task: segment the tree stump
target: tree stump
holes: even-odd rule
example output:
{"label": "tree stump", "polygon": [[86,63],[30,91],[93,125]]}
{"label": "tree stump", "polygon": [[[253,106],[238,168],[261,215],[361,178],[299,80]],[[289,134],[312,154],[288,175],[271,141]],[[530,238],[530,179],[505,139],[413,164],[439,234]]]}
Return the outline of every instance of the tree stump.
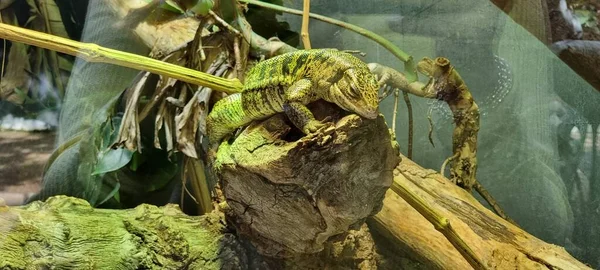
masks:
{"label": "tree stump", "polygon": [[399,161],[398,150],[393,145],[388,129],[382,116],[374,120],[367,120],[353,114],[345,115],[336,107],[320,101],[311,108],[318,120],[328,115],[336,123],[315,133],[304,136],[282,115],[277,115],[247,128],[232,142],[225,142],[220,145],[214,164],[222,184],[222,190],[231,209],[230,219],[240,234],[248,238],[261,254],[275,258],[283,258],[320,252],[329,238],[360,226],[366,218],[381,210],[383,198],[393,179],[393,170]]}

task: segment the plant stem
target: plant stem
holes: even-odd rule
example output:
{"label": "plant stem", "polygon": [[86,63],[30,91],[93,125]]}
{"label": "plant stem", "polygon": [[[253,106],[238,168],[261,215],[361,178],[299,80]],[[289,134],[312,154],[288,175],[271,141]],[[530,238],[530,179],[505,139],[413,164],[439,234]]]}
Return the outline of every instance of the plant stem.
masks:
{"label": "plant stem", "polygon": [[86,61],[91,62],[106,63],[150,72],[190,83],[207,87],[230,94],[240,92],[242,88],[241,82],[236,79],[225,79],[183,67],[147,57],[103,47],[92,43],[83,43],[52,35],[40,32],[0,23],[0,38],[6,39],[60,52],[78,57]]}
{"label": "plant stem", "polygon": [[310,12],[310,0],[304,0],[303,5],[302,24],[301,33],[304,49],[311,49],[311,45],[310,40],[309,33],[308,29]]}
{"label": "plant stem", "polygon": [[393,191],[401,197],[424,217],[433,225],[435,229],[442,233],[449,241],[461,254],[469,263],[474,269],[486,269],[482,261],[458,234],[453,228],[449,220],[427,204],[424,200],[411,191],[409,187],[405,186],[401,182],[394,179],[391,188]]}
{"label": "plant stem", "polygon": [[[416,71],[414,67],[413,58],[388,40],[373,32],[355,25],[317,14],[309,13],[309,17],[341,27],[350,30],[368,38],[376,42],[389,51],[400,60],[405,63],[405,72],[406,76],[411,82],[417,79]],[[296,15],[303,15],[303,11],[297,10],[259,1],[251,0],[237,0],[241,2],[254,5],[274,10]]]}

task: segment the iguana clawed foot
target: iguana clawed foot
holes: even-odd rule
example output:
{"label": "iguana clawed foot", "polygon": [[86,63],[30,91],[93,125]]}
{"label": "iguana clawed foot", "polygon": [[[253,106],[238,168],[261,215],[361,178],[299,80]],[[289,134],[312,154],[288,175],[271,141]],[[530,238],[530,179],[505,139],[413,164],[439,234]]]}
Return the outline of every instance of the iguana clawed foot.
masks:
{"label": "iguana clawed foot", "polygon": [[311,120],[304,126],[303,131],[306,135],[307,134],[313,133],[326,126],[326,124],[321,122],[317,120]]}
{"label": "iguana clawed foot", "polygon": [[326,128],[333,125],[332,121],[331,123],[332,118],[330,116],[326,116],[322,121],[316,120],[311,120],[304,126],[303,130],[304,134],[309,134],[314,133],[324,128]]}

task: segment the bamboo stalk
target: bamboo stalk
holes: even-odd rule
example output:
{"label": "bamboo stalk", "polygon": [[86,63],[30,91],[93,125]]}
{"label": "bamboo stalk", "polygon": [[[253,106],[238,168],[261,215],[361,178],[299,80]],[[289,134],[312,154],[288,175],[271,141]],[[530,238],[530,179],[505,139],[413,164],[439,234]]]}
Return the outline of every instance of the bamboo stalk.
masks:
{"label": "bamboo stalk", "polygon": [[303,7],[302,24],[301,33],[304,49],[311,49],[311,44],[309,34],[309,22],[310,4],[310,0],[304,0]]}
{"label": "bamboo stalk", "polygon": [[27,44],[75,56],[89,62],[106,63],[135,69],[149,72],[180,80],[189,83],[207,87],[230,94],[240,92],[242,88],[241,82],[237,79],[227,79],[218,77],[183,67],[147,57],[103,47],[92,43],[84,43],[44,33],[2,23],[0,23],[0,38],[6,39]]}
{"label": "bamboo stalk", "polygon": [[433,225],[435,229],[442,233],[448,240],[470,264],[475,269],[486,269],[486,268],[482,261],[462,238],[453,228],[449,220],[430,206],[422,199],[410,190],[410,188],[405,186],[394,178],[391,188],[393,191],[401,197],[416,210]]}

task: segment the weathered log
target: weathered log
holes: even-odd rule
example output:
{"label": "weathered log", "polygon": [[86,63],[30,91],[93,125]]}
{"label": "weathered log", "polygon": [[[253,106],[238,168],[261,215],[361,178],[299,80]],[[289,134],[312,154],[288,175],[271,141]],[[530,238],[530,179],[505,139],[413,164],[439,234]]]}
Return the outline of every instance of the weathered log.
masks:
{"label": "weathered log", "polygon": [[120,210],[94,209],[84,200],[62,196],[49,198],[45,203],[37,201],[28,205],[19,207],[9,207],[0,205],[0,269],[49,269],[53,268],[74,269],[245,269],[249,263],[244,250],[234,235],[226,232],[222,220],[222,215],[216,212],[200,217],[194,217],[183,214],[175,204],[162,207],[140,205],[134,209]]}
{"label": "weathered log", "polygon": [[316,133],[305,136],[286,123],[283,114],[273,117],[261,123],[247,128],[231,143],[226,142],[220,145],[214,165],[218,169],[217,174],[222,182],[222,190],[232,210],[231,218],[239,233],[246,236],[263,255],[282,258],[314,253],[323,250],[324,244],[330,237],[341,234],[362,224],[366,218],[378,212],[385,192],[391,184],[393,168],[398,164],[398,151],[394,149],[388,129],[382,116],[374,120],[365,120],[356,115],[340,116],[340,110],[325,102],[316,104],[318,108],[313,110],[318,120],[329,115],[335,124]]}
{"label": "weathered log", "polygon": [[240,242],[236,236],[225,229],[224,215],[218,211],[199,217],[191,217],[182,213],[176,205],[169,205],[162,207],[142,205],[134,209],[120,210],[94,209],[85,201],[72,197],[58,196],[49,198],[45,203],[37,201],[26,206],[10,207],[3,205],[0,197],[0,269],[48,269],[53,268],[76,269],[329,269],[376,269],[382,257],[376,256],[374,243],[366,224],[357,230],[351,230],[340,237],[326,243],[322,253],[295,257],[294,259],[265,261],[252,247]]}
{"label": "weathered log", "polygon": [[448,219],[451,226],[481,260],[486,268],[493,269],[591,269],[567,253],[564,248],[543,242],[507,221],[497,216],[478,202],[471,194],[460,188],[435,171],[425,169],[404,157],[394,172],[394,183],[386,195],[383,208],[369,223],[390,240],[404,253],[434,269],[473,269],[469,264],[443,235],[408,203],[397,195],[394,190],[400,185],[408,188],[437,212]]}

